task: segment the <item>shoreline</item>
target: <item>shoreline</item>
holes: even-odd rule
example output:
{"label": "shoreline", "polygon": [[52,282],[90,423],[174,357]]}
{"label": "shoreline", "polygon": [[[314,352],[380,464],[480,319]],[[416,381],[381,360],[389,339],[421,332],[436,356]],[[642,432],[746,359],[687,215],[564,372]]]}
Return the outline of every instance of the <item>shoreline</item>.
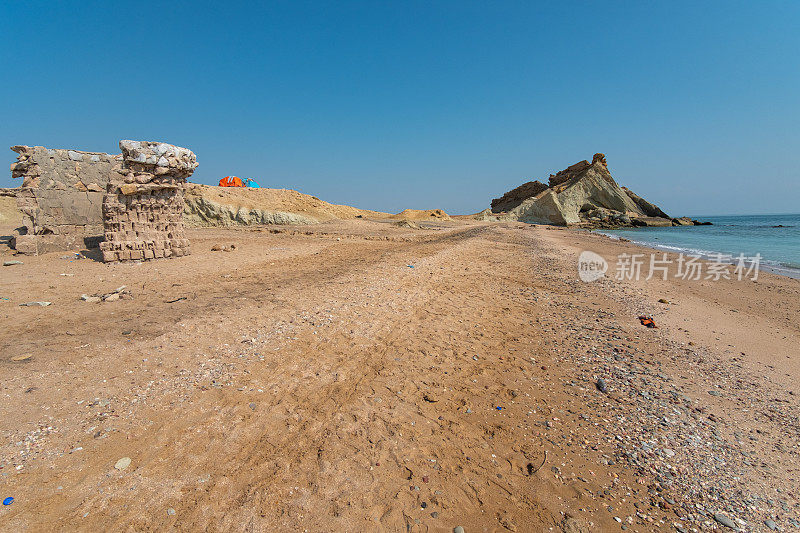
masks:
{"label": "shoreline", "polygon": [[643,246],[669,252],[698,256],[710,261],[715,261],[721,256],[720,262],[737,262],[741,251],[749,258],[758,254],[763,270],[800,280],[800,256],[797,252],[798,248],[792,244],[800,241],[800,214],[775,214],[769,215],[715,216],[706,218],[714,224],[706,228],[644,228],[592,229],[592,231],[614,238],[624,238]]}
{"label": "shoreline", "polygon": [[[606,237],[614,241],[629,242],[640,247],[663,252],[676,253],[683,253],[689,255],[695,255],[707,262],[716,258],[716,254],[721,254],[724,262],[732,265],[734,256],[722,252],[712,251],[704,251],[681,247],[674,245],[660,245],[656,243],[635,240],[627,237],[623,237],[613,234],[603,233],[607,230],[577,230],[580,231],[585,231]],[[800,280],[800,268],[795,268],[787,266],[777,261],[769,259],[765,260],[763,258],[759,265],[759,269],[773,274]]]}
{"label": "shoreline", "polygon": [[[667,464],[695,470],[700,476],[686,485],[687,494],[692,494],[691,499],[700,498],[712,488],[719,491],[717,505],[724,500],[730,504],[738,500],[730,492],[736,484],[740,493],[753,495],[726,508],[738,519],[751,519],[737,525],[746,531],[767,530],[764,520],[776,520],[775,516],[793,516],[788,529],[800,528],[796,488],[798,484],[797,444],[800,434],[797,416],[800,411],[800,364],[797,347],[800,342],[800,329],[792,319],[800,310],[800,286],[794,278],[764,272],[757,280],[684,280],[676,277],[673,264],[666,279],[617,280],[612,275],[591,283],[575,282],[585,302],[607,299],[625,303],[632,329],[637,327],[636,317],[641,314],[653,317],[659,329],[639,328],[658,338],[664,348],[651,347],[651,354],[659,354],[660,375],[669,383],[681,383],[674,392],[688,408],[692,418],[680,423],[681,431],[673,432],[673,440],[679,442],[685,438],[686,428],[700,420],[707,424],[708,441],[716,451],[704,457],[702,440],[687,439],[681,445],[681,452],[670,448]],[[647,247],[580,230],[543,230],[542,234],[556,244],[565,256],[574,258],[575,268],[580,251],[591,250],[605,258],[613,269],[611,258],[622,253],[639,253]],[[790,494],[794,504],[753,521],[746,509],[750,505],[765,511],[766,507],[756,494],[768,499],[776,493]],[[645,429],[646,438],[657,438],[659,432]],[[699,482],[704,488],[691,489],[690,484]],[[717,463],[715,457],[725,456],[725,463]],[[653,461],[657,464],[665,459],[662,454]],[[761,463],[752,460],[756,457],[764,458]],[[607,369],[608,361],[597,370]],[[675,423],[667,413],[670,426]],[[612,358],[610,365],[620,365]],[[780,420],[772,413],[780,413]]]}
{"label": "shoreline", "polygon": [[[740,323],[739,330],[751,332],[754,328],[741,318],[757,310],[759,317],[779,321],[781,327],[790,326],[790,330],[794,333],[800,332],[800,327],[791,324],[791,316],[786,314],[786,310],[795,307],[795,302],[789,298],[789,294],[796,295],[800,303],[800,284],[796,278],[760,269],[757,283],[745,277],[741,280],[733,279],[706,280],[704,271],[698,280],[676,277],[679,252],[665,250],[631,241],[618,239],[604,234],[583,230],[561,229],[576,236],[585,237],[579,241],[588,249],[597,250],[609,262],[605,280],[630,286],[653,295],[657,291],[687,295],[702,300],[704,305],[719,307],[724,300],[736,314],[727,316],[738,318]],[[614,257],[622,253],[632,254],[643,250],[650,250],[658,253],[658,257],[663,253],[667,254],[669,264],[665,280],[661,279],[661,272],[650,280],[645,279],[648,265],[643,265],[641,280],[614,280]],[[776,303],[783,312],[767,309],[767,301],[779,299]],[[794,346],[784,343],[781,348],[785,354],[795,353]],[[701,258],[700,262],[705,266],[711,262]],[[796,377],[800,381],[800,367]],[[734,328],[728,328],[732,334]]]}

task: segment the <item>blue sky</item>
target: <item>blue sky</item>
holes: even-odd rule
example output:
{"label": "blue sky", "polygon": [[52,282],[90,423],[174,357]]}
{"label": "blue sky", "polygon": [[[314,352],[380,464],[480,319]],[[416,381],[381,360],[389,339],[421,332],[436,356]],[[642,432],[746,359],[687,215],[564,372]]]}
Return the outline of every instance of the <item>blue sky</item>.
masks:
{"label": "blue sky", "polygon": [[[285,2],[226,2],[3,2],[0,6],[0,118],[0,147],[23,144],[117,153],[119,139],[161,140],[193,149],[201,163],[191,181],[213,184],[225,175],[254,176],[265,187],[293,188],[332,202],[394,212],[407,208],[442,208],[451,213],[476,212],[488,206],[490,199],[530,179],[541,179],[596,152],[604,152],[615,179],[675,215],[796,212],[800,210],[800,31],[800,2]],[[18,184],[7,171],[0,173],[0,187]],[[12,164],[16,154],[3,148],[0,162]]]}

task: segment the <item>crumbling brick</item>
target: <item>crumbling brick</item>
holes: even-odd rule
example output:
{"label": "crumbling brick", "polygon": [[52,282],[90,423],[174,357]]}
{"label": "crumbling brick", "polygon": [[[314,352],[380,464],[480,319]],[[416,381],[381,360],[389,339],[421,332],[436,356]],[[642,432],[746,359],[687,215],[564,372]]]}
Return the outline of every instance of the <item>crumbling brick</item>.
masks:
{"label": "crumbling brick", "polygon": [[122,161],[113,178],[108,182],[106,194],[103,201],[103,217],[105,241],[100,244],[104,261],[141,260],[175,256],[180,257],[189,253],[189,242],[185,235],[182,219],[183,207],[183,191],[186,180],[197,166],[196,157],[190,150],[164,143],[132,141],[120,141]]}

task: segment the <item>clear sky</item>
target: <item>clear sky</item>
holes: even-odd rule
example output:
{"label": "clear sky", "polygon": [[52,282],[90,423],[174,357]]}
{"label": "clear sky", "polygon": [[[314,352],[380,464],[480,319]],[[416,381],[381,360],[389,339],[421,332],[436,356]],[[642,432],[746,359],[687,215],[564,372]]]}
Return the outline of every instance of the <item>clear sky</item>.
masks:
{"label": "clear sky", "polygon": [[[527,180],[539,179],[602,151],[616,180],[675,215],[799,212],[800,196],[800,2],[410,2],[219,2],[22,2],[0,1],[0,163],[11,164],[17,155],[4,147],[21,144],[117,153],[119,139],[159,140],[191,148],[201,163],[191,181],[214,184],[224,175],[253,176],[265,187],[293,188],[332,202],[394,212],[407,208],[442,208],[451,213],[478,212],[492,199]],[[0,186],[18,185],[8,171],[0,171]]]}

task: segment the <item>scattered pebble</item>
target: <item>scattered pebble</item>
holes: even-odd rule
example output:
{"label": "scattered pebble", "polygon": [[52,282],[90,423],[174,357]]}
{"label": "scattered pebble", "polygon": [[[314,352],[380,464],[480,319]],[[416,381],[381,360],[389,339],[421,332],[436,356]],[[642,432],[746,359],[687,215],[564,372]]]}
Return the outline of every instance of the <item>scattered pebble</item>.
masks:
{"label": "scattered pebble", "polygon": [[126,289],[126,285],[123,285],[111,292],[107,293],[96,293],[93,295],[81,294],[81,300],[91,303],[97,303],[103,301],[107,302],[116,301],[122,298],[132,298],[130,291]]}
{"label": "scattered pebble", "polygon": [[131,463],[131,458],[127,457],[122,457],[124,458],[119,459],[114,466],[115,469],[120,470],[125,470]]}
{"label": "scattered pebble", "polygon": [[713,517],[715,521],[727,527],[732,528],[736,528],[736,525],[734,521],[725,515],[720,513],[716,513]]}
{"label": "scattered pebble", "polygon": [[223,251],[228,252],[236,250],[236,244],[232,243],[226,245],[224,244],[216,244],[212,246],[211,251]]}

